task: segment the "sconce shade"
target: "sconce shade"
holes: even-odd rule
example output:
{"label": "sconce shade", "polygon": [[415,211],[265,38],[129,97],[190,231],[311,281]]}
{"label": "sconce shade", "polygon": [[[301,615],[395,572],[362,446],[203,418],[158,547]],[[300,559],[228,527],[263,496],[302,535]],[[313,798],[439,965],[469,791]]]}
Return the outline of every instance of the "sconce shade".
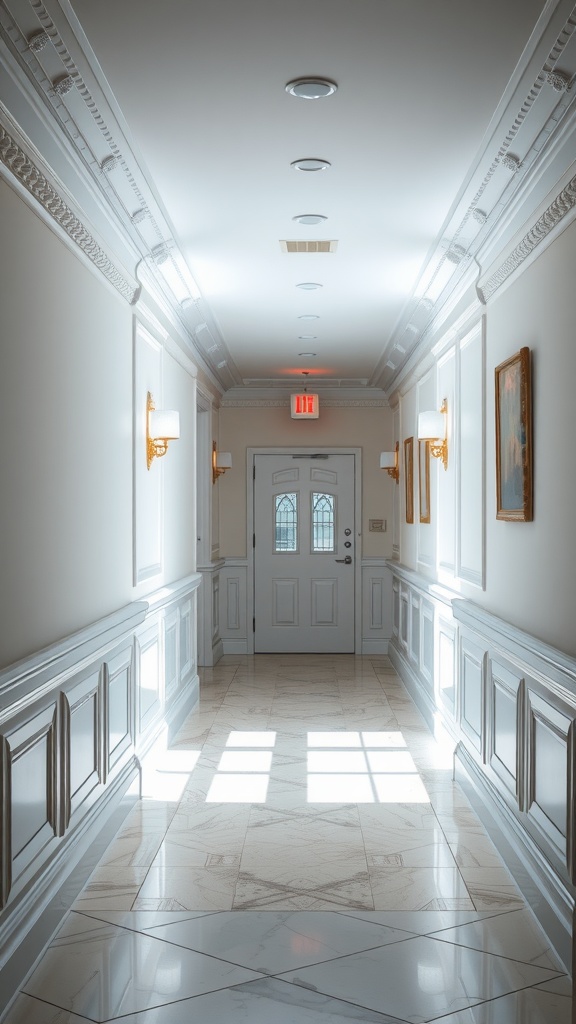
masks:
{"label": "sconce shade", "polygon": [[152,395],[148,391],[146,403],[146,453],[147,467],[149,471],[154,459],[163,457],[167,453],[169,441],[180,438],[180,429],[179,412],[172,410],[156,410]]}
{"label": "sconce shade", "polygon": [[180,423],[179,412],[174,410],[152,410],[149,414],[149,433],[151,438],[161,438],[165,440],[176,439],[180,438]]}
{"label": "sconce shade", "polygon": [[443,412],[435,411],[426,411],[420,413],[418,417],[418,439],[431,439],[444,438],[446,434],[445,416]]}
{"label": "sconce shade", "polygon": [[212,451],[212,480],[213,484],[217,482],[218,477],[224,474],[226,470],[232,467],[232,454],[229,452],[218,451],[216,441],[214,441]]}
{"label": "sconce shade", "polygon": [[396,465],[396,460],[397,456],[395,451],[389,452],[380,452],[380,468],[383,469],[394,468]]}

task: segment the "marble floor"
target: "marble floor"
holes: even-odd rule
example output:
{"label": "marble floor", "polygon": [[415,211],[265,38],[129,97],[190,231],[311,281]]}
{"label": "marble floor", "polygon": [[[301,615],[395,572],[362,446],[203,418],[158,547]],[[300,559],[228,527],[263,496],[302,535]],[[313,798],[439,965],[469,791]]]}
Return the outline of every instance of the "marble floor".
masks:
{"label": "marble floor", "polygon": [[323,1024],[358,1021],[402,1024],[435,1021],[452,1024],[568,1024],[572,1021],[571,982],[461,790],[453,781],[451,747],[431,735],[386,657],[264,656],[227,657],[202,675],[201,701],[170,747],[146,767],[143,794],[76,899],[55,936],[3,1020],[7,1024],[77,1024],[120,1020],[125,1024]]}

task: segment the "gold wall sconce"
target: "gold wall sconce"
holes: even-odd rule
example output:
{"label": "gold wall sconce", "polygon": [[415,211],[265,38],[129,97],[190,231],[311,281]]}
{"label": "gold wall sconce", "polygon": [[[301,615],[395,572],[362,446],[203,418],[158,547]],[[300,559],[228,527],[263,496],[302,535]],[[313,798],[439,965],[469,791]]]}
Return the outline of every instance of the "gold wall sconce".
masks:
{"label": "gold wall sconce", "polygon": [[180,429],[179,412],[174,410],[156,410],[152,395],[148,391],[146,407],[146,436],[147,468],[150,469],[153,459],[162,457],[167,453],[169,441],[180,438]]}
{"label": "gold wall sconce", "polygon": [[230,452],[222,452],[218,451],[216,441],[213,442],[212,461],[212,466],[213,484],[215,484],[219,476],[225,473],[227,469],[231,468],[232,464],[232,456]]}
{"label": "gold wall sconce", "polygon": [[447,424],[447,416],[448,408],[446,397],[442,403],[440,411],[425,411],[420,413],[418,417],[418,440],[428,440],[431,455],[436,458],[441,458],[445,470],[447,469],[448,459]]}
{"label": "gold wall sconce", "polygon": [[399,443],[397,440],[394,451],[390,452],[380,452],[380,468],[386,470],[391,477],[399,484]]}

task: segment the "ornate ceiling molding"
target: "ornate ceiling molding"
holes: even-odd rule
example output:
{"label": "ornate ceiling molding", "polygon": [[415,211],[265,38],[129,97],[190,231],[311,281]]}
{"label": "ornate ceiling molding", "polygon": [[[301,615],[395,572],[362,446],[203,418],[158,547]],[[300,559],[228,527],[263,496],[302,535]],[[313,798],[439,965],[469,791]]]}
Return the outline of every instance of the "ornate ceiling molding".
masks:
{"label": "ornate ceiling molding", "polygon": [[74,243],[115,288],[131,305],[134,301],[138,290],[116,267],[82,222],[68,205],[55,187],[10,134],[4,125],[0,123],[0,160],[17,180],[41,206],[55,223],[63,230]]}
{"label": "ornate ceiling molding", "polygon": [[522,264],[544,240],[576,206],[576,176],[574,176],[562,190],[497,270],[479,290],[484,302],[491,298],[504,283]]}

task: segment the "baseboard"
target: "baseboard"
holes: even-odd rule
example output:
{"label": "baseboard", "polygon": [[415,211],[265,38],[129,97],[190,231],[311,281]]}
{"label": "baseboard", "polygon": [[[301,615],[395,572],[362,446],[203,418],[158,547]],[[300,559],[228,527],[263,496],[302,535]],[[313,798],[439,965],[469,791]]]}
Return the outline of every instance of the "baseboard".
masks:
{"label": "baseboard", "polygon": [[231,639],[223,638],[221,642],[223,649],[223,654],[228,655],[230,654],[235,655],[248,655],[248,643],[247,639]]}
{"label": "baseboard", "polygon": [[380,656],[388,654],[388,647],[389,643],[388,639],[362,639],[361,648],[361,654],[368,656]]}
{"label": "baseboard", "polygon": [[572,922],[574,911],[574,901],[535,844],[530,841],[530,837],[522,827],[465,748],[459,743],[455,755],[455,777],[466,794],[474,810],[482,822],[530,908],[543,928],[569,973],[572,969]]}
{"label": "baseboard", "polygon": [[429,729],[433,733],[437,709],[433,702],[423,690],[418,677],[408,661],[391,641],[388,648],[388,656],[393,666],[396,670],[408,692],[422,715]]}
{"label": "baseboard", "polygon": [[185,684],[182,693],[177,697],[166,716],[165,720],[168,728],[168,741],[170,743],[181,727],[188,716],[199,702],[199,691],[200,691],[198,674],[196,673],[189,683]]}
{"label": "baseboard", "polygon": [[109,844],[138,798],[137,793],[128,793],[140,773],[135,757],[126,767],[63,843],[58,853],[34,879],[32,884],[18,899],[18,905],[12,911],[0,936],[0,947],[3,951],[3,960],[0,972],[0,1015],[13,1000],[26,976],[30,973]]}

